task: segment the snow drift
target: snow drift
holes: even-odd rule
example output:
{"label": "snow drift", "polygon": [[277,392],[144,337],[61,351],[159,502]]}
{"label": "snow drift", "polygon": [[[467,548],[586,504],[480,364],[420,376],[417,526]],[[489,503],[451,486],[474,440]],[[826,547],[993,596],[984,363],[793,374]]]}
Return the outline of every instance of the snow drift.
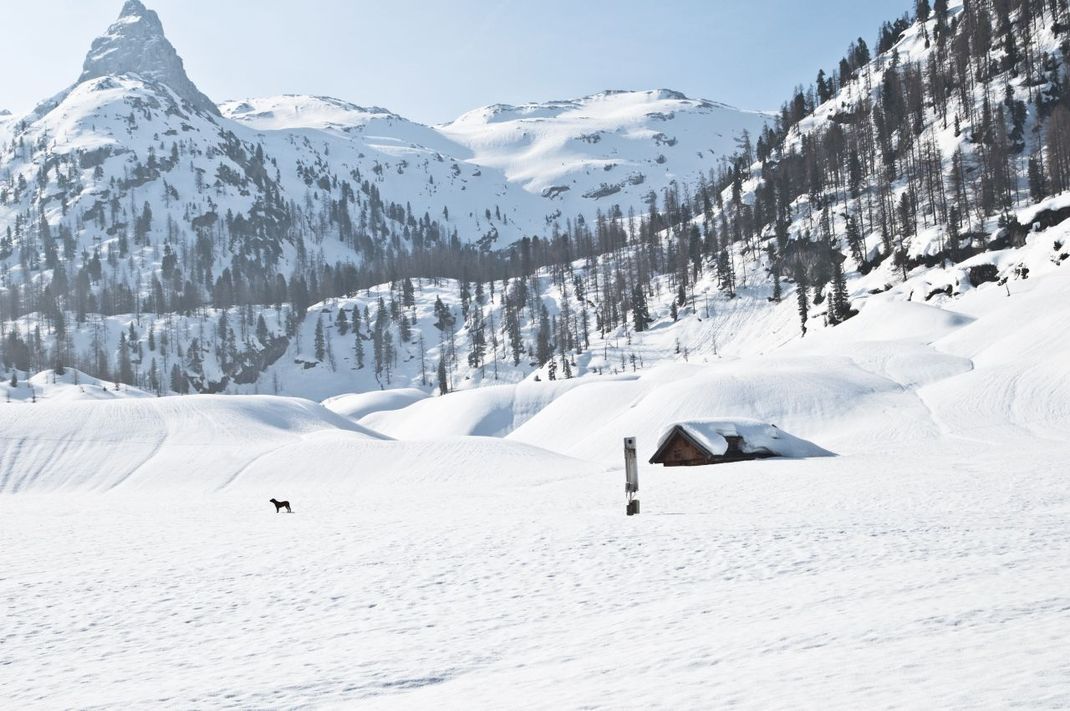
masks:
{"label": "snow drift", "polygon": [[185,398],[126,398],[103,400],[62,400],[0,405],[0,493],[85,492],[140,492],[146,495],[232,491],[264,493],[268,487],[311,495],[335,495],[368,486],[398,486],[484,479],[501,486],[514,482],[583,475],[603,468],[521,443],[475,438],[455,438],[448,441],[396,442],[320,405],[303,400],[265,396],[198,396]]}

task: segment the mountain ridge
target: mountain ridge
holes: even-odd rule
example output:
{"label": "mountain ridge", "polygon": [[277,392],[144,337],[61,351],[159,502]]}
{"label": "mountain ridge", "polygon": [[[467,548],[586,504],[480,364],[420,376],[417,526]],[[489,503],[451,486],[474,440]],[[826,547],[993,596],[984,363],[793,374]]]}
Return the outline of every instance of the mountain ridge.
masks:
{"label": "mountain ridge", "polygon": [[109,75],[136,74],[169,87],[198,110],[220,116],[217,106],[195,86],[186,73],[183,61],[172,44],[166,39],[162,24],[156,12],[148,9],[140,0],[126,0],[118,18],[104,34],[95,39],[85,60],[82,73],[77,83]]}
{"label": "mountain ridge", "polygon": [[[383,109],[329,97],[294,94],[211,103],[190,80],[156,13],[137,0],[129,0],[117,20],[90,46],[79,81],[36,107],[29,115],[0,120],[0,137],[18,147],[0,155],[0,190],[8,182],[7,200],[0,201],[0,222],[43,221],[69,230],[75,243],[69,254],[117,251],[127,257],[129,239],[154,246],[153,262],[165,240],[177,251],[225,214],[236,216],[262,234],[255,240],[220,238],[205,271],[217,275],[238,259],[247,269],[290,274],[310,248],[352,268],[434,245],[471,245],[483,252],[509,247],[525,238],[551,235],[571,221],[593,220],[599,213],[644,211],[655,194],[673,186],[704,180],[731,149],[740,130],[758,131],[767,118],[664,89],[639,92],[608,91],[565,102],[512,107],[524,115],[501,115],[484,129],[473,119],[479,108],[446,125],[427,126]],[[144,221],[146,234],[129,234],[147,206],[157,219]],[[100,218],[102,203],[119,204],[114,220]],[[64,164],[51,181],[41,165]],[[532,111],[560,115],[533,120]]]}
{"label": "mountain ridge", "polygon": [[[743,130],[758,131],[768,115],[739,111],[717,102],[690,99],[680,92],[664,89],[637,91],[608,90],[576,99],[511,106],[499,103],[471,110],[447,124],[425,125],[378,106],[367,107],[333,97],[294,94],[233,100],[215,104],[197,89],[186,73],[180,56],[166,37],[158,15],[138,0],[127,0],[117,21],[91,44],[79,82],[39,104],[29,115],[3,122],[16,131],[41,123],[37,134],[55,142],[57,126],[44,121],[54,110],[69,118],[83,109],[66,101],[84,82],[128,76],[171,90],[182,103],[216,121],[225,118],[257,131],[317,130],[352,139],[344,165],[309,156],[333,173],[378,174],[382,196],[439,220],[443,236],[456,232],[461,241],[502,248],[527,235],[549,232],[555,223],[619,206],[644,210],[650,195],[676,183],[700,181],[734,145],[734,137]],[[387,168],[397,175],[414,170],[414,158],[424,168],[426,186],[384,178]],[[716,137],[712,146],[703,138],[680,144],[671,121],[680,112],[686,133]],[[631,103],[632,115],[590,112],[587,108]],[[152,135],[177,136],[184,132],[182,119],[174,126],[164,119]],[[478,116],[493,113],[497,119],[486,130],[494,136],[480,136]],[[535,129],[533,113],[560,114],[560,124],[541,122]],[[81,132],[95,132],[98,121],[88,114],[79,123]],[[432,169],[431,162],[449,162],[446,172]],[[119,96],[117,101],[138,104],[142,99]],[[308,136],[290,136],[289,143],[310,140]],[[612,133],[616,139],[601,146],[595,145]],[[376,123],[367,136],[361,135],[369,123]]]}

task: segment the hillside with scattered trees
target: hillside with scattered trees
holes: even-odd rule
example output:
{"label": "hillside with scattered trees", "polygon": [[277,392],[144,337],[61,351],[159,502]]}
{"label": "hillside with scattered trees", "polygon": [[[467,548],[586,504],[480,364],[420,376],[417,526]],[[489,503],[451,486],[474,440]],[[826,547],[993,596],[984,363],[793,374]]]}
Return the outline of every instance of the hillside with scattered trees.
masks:
{"label": "hillside with scattered trees", "polygon": [[[1028,277],[1029,267],[1003,257],[1024,246],[1029,237],[1070,217],[1070,201],[1057,197],[1070,188],[1070,13],[1064,0],[920,0],[911,13],[881,25],[872,45],[858,37],[840,62],[797,90],[764,127],[739,133],[734,154],[714,160],[689,183],[672,182],[632,203],[595,203],[589,214],[546,214],[542,197],[512,186],[499,205],[473,206],[466,182],[481,179],[470,165],[427,159],[415,192],[397,179],[414,169],[413,159],[344,157],[347,129],[333,122],[314,141],[299,133],[271,133],[195,111],[170,88],[131,75],[93,77],[22,121],[5,123],[0,170],[0,317],[2,366],[17,380],[40,370],[75,368],[98,379],[161,393],[281,391],[320,398],[343,392],[412,385],[441,393],[487,382],[633,371],[652,362],[744,352],[753,329],[782,329],[790,313],[795,338],[848,321],[869,295],[902,289],[904,298],[953,299],[965,289]],[[350,121],[404,121],[382,110],[332,105]],[[79,132],[81,144],[53,151],[60,132]],[[247,120],[280,120],[277,114],[245,106]],[[1045,257],[1058,266],[1067,258],[1065,247],[1054,243]]]}

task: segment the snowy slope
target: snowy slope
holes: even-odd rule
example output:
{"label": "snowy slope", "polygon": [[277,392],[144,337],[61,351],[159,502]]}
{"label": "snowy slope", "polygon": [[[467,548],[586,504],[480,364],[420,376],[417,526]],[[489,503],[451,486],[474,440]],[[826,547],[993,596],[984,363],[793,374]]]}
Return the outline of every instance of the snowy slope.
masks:
{"label": "snowy slope", "polygon": [[416,388],[398,389],[347,394],[326,399],[321,403],[327,408],[333,412],[357,421],[370,414],[389,411],[404,408],[427,397],[427,393]]}
{"label": "snowy slope", "polygon": [[[408,121],[382,108],[365,108],[327,97],[287,96],[231,101],[220,105],[225,116],[261,131],[305,129],[344,135],[361,154],[380,153],[409,161],[426,155],[464,173],[464,190],[476,190],[476,198],[451,193],[443,203],[453,214],[480,213],[486,206],[502,207],[506,216],[526,234],[545,232],[547,225],[560,218],[584,215],[589,219],[614,205],[642,211],[651,192],[658,194],[670,184],[694,184],[711,172],[721,157],[733,151],[743,130],[755,135],[768,120],[768,116],[702,100],[694,100],[670,90],[648,91],[610,91],[572,101],[512,106],[496,105],[476,109],[445,125],[430,127]],[[420,165],[439,186],[445,182],[426,161]],[[507,224],[492,225],[505,234],[514,234]],[[400,189],[407,193],[420,190],[418,185]]]}
{"label": "snowy slope", "polygon": [[[483,388],[368,415],[362,422],[395,436],[493,434],[554,449],[582,458],[613,463],[619,459],[619,441],[626,436],[639,436],[641,458],[649,458],[664,427],[680,420],[734,416],[768,421],[836,452],[897,451],[918,439],[936,441],[956,430],[960,410],[993,422],[986,436],[1002,440],[1009,415],[1022,423],[1011,429],[1049,437],[1064,426],[1070,394],[1063,357],[1070,345],[1060,324],[1070,299],[1070,279],[1058,246],[1070,243],[1070,221],[1030,236],[1025,247],[980,254],[958,266],[916,270],[908,280],[876,294],[868,291],[888,275],[876,273],[857,279],[851,298],[860,315],[835,328],[821,327],[822,311],[811,313],[811,333],[800,339],[794,302],[768,303],[763,289],[747,289],[734,300],[711,299],[709,316],[702,311],[673,322],[664,308],[652,309],[658,320],[644,333],[611,334],[588,354],[577,380],[549,382],[528,376],[520,385]],[[965,272],[975,264],[992,264],[1009,281],[971,286]],[[639,354],[643,367],[610,373],[630,353]],[[924,298],[950,284],[957,294]],[[1020,278],[1024,266],[1030,277]]]}
{"label": "snowy slope", "polygon": [[744,129],[755,135],[770,117],[703,100],[693,100],[678,92],[662,89],[649,91],[607,91],[580,99],[518,106],[496,105],[476,109],[439,128],[445,134],[472,149],[472,162],[501,169],[511,182],[522,184],[527,191],[561,200],[564,214],[591,214],[591,208],[584,209],[584,201],[640,207],[642,198],[652,191],[658,194],[672,181],[693,185],[713,169],[719,157],[733,152]]}
{"label": "snowy slope", "polygon": [[7,403],[18,402],[73,402],[83,400],[107,400],[155,397],[152,393],[124,385],[116,388],[114,383],[107,383],[74,369],[67,368],[62,375],[50,370],[39,372],[26,381],[17,381],[13,387],[9,379],[0,383],[0,400]]}
{"label": "snowy slope", "polygon": [[309,401],[265,396],[253,397],[200,396],[191,398],[121,398],[104,401],[42,398],[35,404],[14,401],[0,408],[0,443],[0,493],[122,492],[154,496],[183,492],[201,495],[229,491],[259,492],[272,487],[319,497],[368,485],[405,485],[417,482],[448,482],[464,474],[505,484],[515,476],[559,478],[599,471],[603,468],[522,444],[490,439],[454,438],[449,441],[396,442]]}
{"label": "snowy slope", "polygon": [[14,115],[11,111],[4,109],[0,109],[0,138],[6,138],[6,131],[9,131],[11,126],[15,123],[16,120]]}
{"label": "snowy slope", "polygon": [[385,109],[378,107],[364,107],[329,97],[294,95],[285,95],[276,97],[254,98],[224,102],[219,105],[220,111],[227,117],[261,131],[297,129],[334,129],[341,132],[362,127],[377,119],[395,119],[403,121],[400,117]]}
{"label": "snowy slope", "polygon": [[207,396],[203,398],[117,399],[110,401],[51,402],[46,399],[37,404],[13,404],[2,410],[4,453],[0,467],[0,489],[6,492],[72,490],[110,490],[119,486],[157,490],[213,490],[225,486],[250,463],[286,443],[297,442],[309,434],[324,430],[340,430],[350,437],[380,439],[377,435],[310,402],[277,398],[231,398]]}
{"label": "snowy slope", "polygon": [[[837,328],[814,328],[805,339],[796,336],[792,303],[769,304],[759,292],[712,304],[710,316],[693,315],[674,323],[662,310],[651,330],[621,339],[607,358],[594,347],[577,365],[578,378],[550,381],[544,368],[526,376],[502,365],[503,385],[463,390],[445,397],[427,397],[429,387],[377,392],[332,398],[316,410],[351,428],[354,419],[383,434],[405,440],[432,440],[474,435],[501,437],[609,465],[618,463],[620,438],[638,435],[643,458],[649,456],[662,430],[676,421],[717,417],[748,417],[770,422],[843,455],[899,451],[918,442],[939,443],[950,437],[997,444],[1014,437],[1056,439],[1069,422],[1070,384],[1062,361],[1070,346],[1061,324],[1070,292],[1070,280],[1056,248],[1070,240],[1070,222],[1029,236],[1025,247],[977,255],[972,261],[992,263],[1009,281],[968,287],[960,265],[917,271],[909,280],[877,294],[861,293],[854,302],[860,314]],[[167,398],[160,401],[76,402],[89,397],[126,398],[145,394],[125,387],[113,396],[113,387],[69,370],[64,378],[45,373],[30,379],[40,404],[29,404],[26,383],[13,390],[11,417],[24,422],[14,430],[32,440],[31,414],[44,422],[69,403],[87,413],[102,405],[188,413],[221,399]],[[373,378],[371,373],[341,366],[335,374],[324,363],[288,363],[289,354],[279,364],[306,378],[303,388],[330,391],[352,378]],[[640,354],[641,366],[613,374],[614,362],[630,351]],[[962,290],[958,295],[921,299],[945,282]],[[409,355],[409,363],[397,375],[399,382],[419,376]],[[418,308],[427,308],[439,291],[428,286]],[[275,399],[245,398],[239,412]],[[353,339],[332,334],[340,351]],[[441,344],[428,347],[428,360],[434,360]],[[353,303],[374,303],[375,291]],[[1029,279],[1015,276],[1028,266]],[[616,336],[604,339],[607,353]],[[308,348],[310,332],[298,340]],[[480,369],[460,370],[474,378]],[[331,323],[336,309],[323,315]],[[352,356],[338,353],[339,364]]]}
{"label": "snowy slope", "polygon": [[[575,381],[505,439],[444,437],[458,416],[512,412],[509,403],[536,403],[532,388],[488,388],[415,403],[410,425],[422,439],[384,442],[309,403],[279,398],[208,397],[0,406],[1,431],[19,440],[4,452],[0,526],[9,553],[0,595],[9,600],[7,658],[0,681],[17,705],[313,704],[368,707],[699,708],[729,701],[738,708],[1006,707],[1058,708],[1070,701],[1070,679],[1063,660],[1070,553],[1065,432],[1070,423],[1065,304],[1070,303],[1070,274],[1055,266],[1011,288],[988,284],[940,304],[919,304],[877,295],[848,325],[812,334],[764,356],[748,355],[711,365],[664,365],[627,380],[592,377]],[[623,475],[513,441],[522,439],[561,451],[589,450],[618,467],[623,431],[651,446],[661,420],[759,413],[841,456],[803,461],[773,460],[686,470],[641,467],[641,516],[623,514]],[[72,496],[114,482],[128,465],[151,454],[150,435],[163,442],[158,455],[104,496]],[[276,516],[266,498],[290,497],[296,514]],[[196,506],[175,507],[176,484],[196,495]],[[382,421],[405,414],[384,394]]]}
{"label": "snowy slope", "polygon": [[420,401],[405,408],[368,413],[361,419],[361,423],[401,439],[424,437],[442,438],[461,435],[504,436],[518,427],[574,388],[584,385],[583,380],[566,380],[546,383],[526,380],[517,384],[488,386],[454,393],[451,397],[432,398]]}

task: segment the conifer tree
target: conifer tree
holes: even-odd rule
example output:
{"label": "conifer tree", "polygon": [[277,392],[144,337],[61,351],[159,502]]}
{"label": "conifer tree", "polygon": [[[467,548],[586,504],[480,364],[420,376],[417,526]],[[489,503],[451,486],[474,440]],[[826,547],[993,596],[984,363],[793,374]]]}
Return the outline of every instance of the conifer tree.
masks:
{"label": "conifer tree", "polygon": [[180,394],[186,394],[188,391],[188,386],[185,377],[177,363],[172,365],[170,377],[170,390],[175,393]]}
{"label": "conifer tree", "polygon": [[383,374],[386,363],[387,350],[385,342],[388,334],[389,315],[384,301],[381,296],[378,301],[378,306],[374,323],[372,327],[373,357],[374,370],[377,378]]}
{"label": "conifer tree", "polygon": [[842,262],[837,255],[833,255],[831,260],[832,266],[831,294],[829,308],[829,321],[830,325],[841,323],[850,317],[850,304]]}
{"label": "conifer tree", "polygon": [[468,359],[469,365],[475,369],[483,365],[486,349],[486,334],[482,308],[476,301],[472,308],[472,320],[468,331],[470,342],[470,351]]}
{"label": "conifer tree", "polygon": [[1046,178],[1042,165],[1040,156],[1031,156],[1028,162],[1028,182],[1030,194],[1030,198],[1036,203],[1048,195],[1047,191]]}
{"label": "conifer tree", "polygon": [[544,303],[539,305],[539,315],[538,328],[536,342],[536,359],[540,367],[549,362],[553,355],[552,332],[549,315]]}
{"label": "conifer tree", "polygon": [[365,365],[365,358],[364,339],[359,327],[354,330],[354,353],[358,369],[363,369]]}
{"label": "conifer tree", "polygon": [[411,278],[405,278],[402,283],[402,305],[407,308],[411,308],[415,307],[415,302],[414,287]]}
{"label": "conifer tree", "polygon": [[524,349],[523,339],[522,339],[518,307],[511,299],[507,299],[504,315],[504,327],[508,338],[513,359],[514,366],[519,366]]}
{"label": "conifer tree", "polygon": [[641,286],[637,284],[633,289],[632,294],[633,328],[637,332],[641,332],[645,331],[653,320],[650,316],[646,300],[646,296]]}
{"label": "conifer tree", "polygon": [[128,342],[126,332],[120,333],[118,361],[119,359],[118,376],[118,380],[122,383],[128,385],[134,385],[134,375],[130,355],[129,343]]}
{"label": "conifer tree", "polygon": [[960,219],[958,206],[952,205],[949,212],[947,231],[947,248],[952,262],[957,263],[959,259],[960,243],[959,228],[960,230]]}
{"label": "conifer tree", "polygon": [[861,234],[856,220],[853,215],[848,214],[845,218],[845,239],[852,256],[856,263],[863,268],[865,267],[865,248]]}
{"label": "conifer tree", "polygon": [[386,384],[392,383],[392,370],[396,354],[393,338],[393,334],[387,329],[383,334],[383,362],[382,369],[385,375]]}
{"label": "conifer tree", "polygon": [[441,395],[448,394],[449,390],[446,364],[444,356],[440,356],[437,369],[437,375],[438,387]]}
{"label": "conifer tree", "polygon": [[948,7],[948,0],[934,0],[933,7],[933,12],[937,25],[937,31],[940,35],[947,29]]}
{"label": "conifer tree", "polygon": [[361,312],[359,306],[354,306],[352,313],[351,329],[359,336],[361,332],[362,324]]}
{"label": "conifer tree", "polygon": [[730,298],[735,297],[735,281],[734,268],[729,254],[727,249],[722,249],[718,255],[717,266],[717,272],[720,289]]}
{"label": "conifer tree", "polygon": [[[257,316],[256,336],[261,345],[266,345],[270,337],[266,322],[262,313]],[[150,330],[150,350],[151,348],[151,339],[152,333]]]}
{"label": "conifer tree", "polygon": [[805,336],[807,332],[808,308],[808,301],[806,291],[806,281],[800,277],[797,282],[796,287],[796,296],[802,336]]}
{"label": "conifer tree", "polygon": [[434,307],[434,311],[436,319],[434,325],[436,329],[445,334],[455,323],[455,318],[450,309],[444,305],[440,297],[436,297]]}
{"label": "conifer tree", "polygon": [[929,18],[931,10],[931,7],[928,0],[916,0],[915,9],[915,13],[916,19],[920,22],[926,22]]}
{"label": "conifer tree", "polygon": [[324,329],[322,318],[321,316],[317,321],[314,337],[314,353],[316,360],[322,362],[326,356]]}
{"label": "conifer tree", "polygon": [[190,373],[198,379],[204,376],[203,363],[200,338],[193,338],[188,346],[186,354],[187,363],[186,372],[186,378],[188,382]]}

